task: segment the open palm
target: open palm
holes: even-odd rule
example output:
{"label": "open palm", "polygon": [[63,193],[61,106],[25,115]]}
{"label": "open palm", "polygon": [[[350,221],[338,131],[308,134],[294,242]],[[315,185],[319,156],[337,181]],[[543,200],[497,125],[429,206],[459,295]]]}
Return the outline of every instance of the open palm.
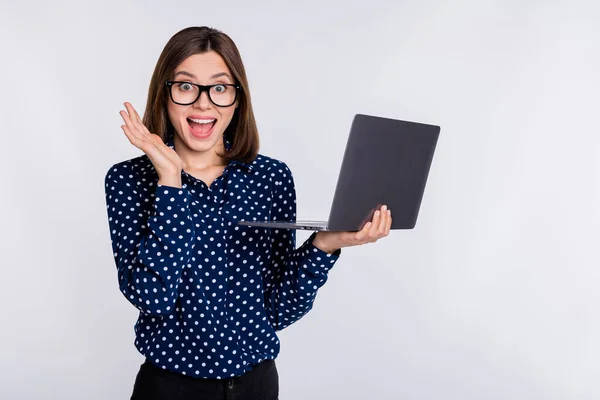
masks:
{"label": "open palm", "polygon": [[366,223],[360,231],[356,232],[334,232],[322,231],[318,232],[313,242],[315,246],[330,252],[333,250],[345,247],[355,246],[369,243],[373,243],[389,234],[392,222],[391,211],[384,204],[380,209],[375,212],[372,221]]}
{"label": "open palm", "polygon": [[127,111],[121,110],[120,113],[125,123],[121,127],[129,140],[133,145],[141,150],[147,155],[157,171],[160,178],[168,176],[176,176],[181,173],[183,166],[183,162],[175,150],[166,145],[159,135],[149,132],[136,111],[130,103],[126,102],[125,105]]}

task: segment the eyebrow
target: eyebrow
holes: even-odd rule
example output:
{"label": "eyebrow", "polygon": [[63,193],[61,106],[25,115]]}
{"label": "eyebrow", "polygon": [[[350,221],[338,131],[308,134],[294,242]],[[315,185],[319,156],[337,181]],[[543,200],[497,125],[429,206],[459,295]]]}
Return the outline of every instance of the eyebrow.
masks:
{"label": "eyebrow", "polygon": [[[179,75],[183,75],[189,77],[193,79],[197,79],[197,77],[193,74],[186,71],[179,71],[173,76],[177,77]],[[227,77],[232,80],[233,80],[229,74],[225,72],[221,72],[211,76],[210,79],[216,79],[220,77]]]}

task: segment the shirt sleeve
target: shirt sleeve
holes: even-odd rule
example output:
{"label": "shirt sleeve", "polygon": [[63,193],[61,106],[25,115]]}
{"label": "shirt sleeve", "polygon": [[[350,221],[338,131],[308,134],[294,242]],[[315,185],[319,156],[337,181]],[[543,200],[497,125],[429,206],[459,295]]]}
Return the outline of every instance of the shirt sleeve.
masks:
{"label": "shirt sleeve", "polygon": [[128,163],[121,163],[112,167],[105,176],[105,195],[113,254],[117,269],[120,290],[130,302],[142,312],[149,315],[162,315],[172,313],[178,296],[178,290],[183,269],[189,265],[194,243],[194,229],[189,206],[190,201],[189,194],[185,189],[161,185],[149,186],[155,192],[143,193],[137,185],[136,174]]}
{"label": "shirt sleeve", "polygon": [[[265,303],[269,319],[275,330],[281,330],[299,320],[311,310],[318,291],[327,281],[328,273],[339,257],[340,250],[333,254],[325,252],[311,244],[315,234],[312,235],[296,250],[296,230],[274,229],[271,236],[271,257],[265,280]],[[283,220],[288,221],[296,219],[296,195],[294,182],[292,174],[286,164],[282,163],[271,168],[272,202],[271,216],[273,220]]]}

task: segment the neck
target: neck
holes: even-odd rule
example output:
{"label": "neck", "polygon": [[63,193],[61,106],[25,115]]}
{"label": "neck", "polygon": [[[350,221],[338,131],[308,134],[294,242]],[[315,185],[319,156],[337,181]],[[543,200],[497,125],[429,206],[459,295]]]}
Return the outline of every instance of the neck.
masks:
{"label": "neck", "polygon": [[179,135],[175,134],[173,140],[174,146],[177,153],[183,162],[184,170],[199,170],[213,167],[227,165],[226,160],[219,156],[217,153],[223,153],[225,149],[222,138],[211,148],[205,151],[196,151],[187,146],[187,145],[184,141],[180,139]]}

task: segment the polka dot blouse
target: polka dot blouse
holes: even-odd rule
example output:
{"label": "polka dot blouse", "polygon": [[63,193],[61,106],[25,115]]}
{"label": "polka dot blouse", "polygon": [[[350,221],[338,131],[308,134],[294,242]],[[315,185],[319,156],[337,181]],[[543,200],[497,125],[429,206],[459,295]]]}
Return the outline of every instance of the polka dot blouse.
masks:
{"label": "polka dot blouse", "polygon": [[[339,252],[330,255],[311,244],[314,234],[297,249],[295,231],[238,226],[239,220],[296,220],[296,195],[292,174],[284,162],[261,155],[250,164],[232,160],[225,168],[223,174],[208,187],[204,182],[182,171],[182,188],[159,185],[157,174],[147,155],[114,164],[105,175],[106,202],[113,253],[117,269],[120,290],[140,312],[135,328],[135,344],[139,352],[159,367],[189,376],[221,379],[243,375],[255,364],[278,357],[280,345],[276,332],[299,320],[311,309],[319,288],[325,284],[329,271],[339,257]],[[171,137],[166,143],[173,149],[173,142]]]}

